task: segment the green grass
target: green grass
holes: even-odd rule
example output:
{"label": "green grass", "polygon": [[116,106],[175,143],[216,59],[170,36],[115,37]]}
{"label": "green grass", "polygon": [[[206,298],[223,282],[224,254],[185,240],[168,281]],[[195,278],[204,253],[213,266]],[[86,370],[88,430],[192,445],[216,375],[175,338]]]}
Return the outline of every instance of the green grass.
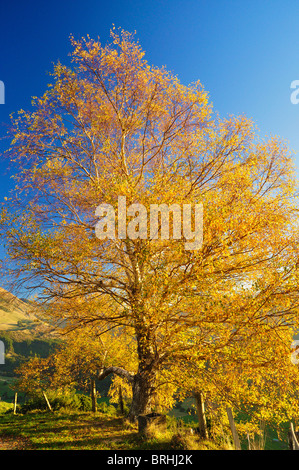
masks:
{"label": "green grass", "polygon": [[53,413],[45,412],[35,412],[22,415],[4,414],[0,415],[0,438],[21,439],[26,441],[26,449],[43,450],[74,450],[78,449],[89,450],[128,449],[132,448],[132,443],[137,433],[136,429],[124,425],[122,418],[113,418],[100,413],[80,412],[57,412]]}
{"label": "green grass", "polygon": [[13,405],[12,403],[4,402],[1,401],[0,404],[0,414],[5,412],[11,409],[13,409]]}
{"label": "green grass", "polygon": [[137,425],[128,423],[124,418],[112,416],[102,413],[66,411],[51,412],[31,412],[24,415],[18,414],[0,414],[0,448],[2,442],[7,442],[11,445],[21,443],[23,448],[30,450],[160,450],[183,449],[213,449],[222,447],[212,442],[199,440],[197,436],[184,435],[172,429],[172,425],[166,430],[153,429],[150,435],[143,436],[138,433]]}
{"label": "green grass", "polygon": [[[74,411],[59,411],[54,413],[46,412],[32,412],[22,415],[5,414],[4,411],[13,405],[2,403],[0,405],[0,443],[4,439],[25,443],[25,449],[42,450],[167,450],[184,448],[189,449],[218,450],[228,448],[222,443],[217,443],[210,441],[201,441],[195,436],[185,435],[170,428],[164,431],[155,430],[145,438],[138,434],[137,425],[128,424],[122,417],[114,417],[99,412],[95,413]],[[287,449],[287,443],[281,443],[276,447],[268,434],[269,445],[265,449]],[[245,449],[249,448],[245,445]]]}
{"label": "green grass", "polygon": [[[21,448],[37,450],[161,450],[181,449],[192,450],[198,449],[207,450],[218,450],[230,448],[226,439],[222,439],[217,442],[199,440],[197,435],[190,435],[190,427],[197,427],[197,417],[189,414],[191,401],[182,404],[179,408],[172,411],[167,418],[167,429],[161,431],[155,427],[147,433],[146,437],[139,435],[137,425],[129,424],[124,418],[117,415],[111,415],[107,412],[100,412],[94,413],[64,409],[51,413],[47,411],[33,411],[23,414],[5,413],[8,409],[12,409],[12,403],[0,402],[0,450],[7,441],[10,447],[14,445],[21,445]],[[277,432],[270,427],[266,428],[266,450],[273,450],[288,449],[287,433],[288,422],[285,427],[282,427],[279,442]],[[108,410],[109,398],[103,396],[98,402],[106,403]],[[248,449],[247,439],[242,440],[242,449]],[[228,435],[229,440],[232,436]]]}
{"label": "green grass", "polygon": [[[4,376],[0,376],[0,395],[1,399],[0,404],[3,402],[6,402],[10,404],[13,403],[15,394],[15,390],[12,388],[15,382],[16,382],[16,378],[14,377]],[[24,393],[22,393],[18,392],[18,403],[23,402],[24,402]]]}

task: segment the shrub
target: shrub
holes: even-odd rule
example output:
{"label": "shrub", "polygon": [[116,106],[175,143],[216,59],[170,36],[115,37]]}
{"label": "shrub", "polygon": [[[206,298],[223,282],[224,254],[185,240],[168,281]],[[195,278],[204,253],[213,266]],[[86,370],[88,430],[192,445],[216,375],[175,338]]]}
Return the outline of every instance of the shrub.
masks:
{"label": "shrub", "polygon": [[[64,395],[50,394],[48,398],[51,406],[52,410],[55,411],[65,408],[74,410],[91,411],[92,405],[91,398],[87,396],[82,394],[69,393]],[[41,395],[32,398],[24,404],[19,406],[18,411],[23,414],[24,414],[30,411],[34,411],[39,410],[43,411],[48,409],[48,407],[44,397]]]}
{"label": "shrub", "polygon": [[171,449],[180,450],[188,450],[188,444],[186,440],[186,437],[181,434],[174,434],[171,439],[170,442],[170,447]]}
{"label": "shrub", "polygon": [[91,411],[92,409],[92,402],[91,398],[83,394],[77,394],[79,395],[75,395],[77,399],[78,400],[79,400],[78,406],[79,404],[79,409],[83,411]]}
{"label": "shrub", "polygon": [[99,411],[103,413],[107,414],[111,416],[116,416],[117,414],[117,410],[113,405],[109,405],[105,402],[102,402],[98,404],[98,411]]}

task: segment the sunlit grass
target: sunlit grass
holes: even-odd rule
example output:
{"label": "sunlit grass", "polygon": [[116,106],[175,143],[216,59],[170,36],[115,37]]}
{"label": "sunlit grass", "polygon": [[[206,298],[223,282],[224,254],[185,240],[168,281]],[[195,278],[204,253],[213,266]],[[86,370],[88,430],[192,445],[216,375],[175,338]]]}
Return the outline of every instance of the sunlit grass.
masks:
{"label": "sunlit grass", "polygon": [[[181,417],[167,416],[167,425],[164,429],[151,425],[144,434],[139,434],[137,424],[131,424],[122,417],[100,412],[95,413],[63,409],[52,413],[48,411],[33,411],[23,414],[4,413],[13,405],[0,401],[0,445],[2,440],[21,442],[26,449],[43,450],[184,450],[232,450],[231,437],[228,433],[227,439],[222,438],[203,440],[193,431],[197,424],[196,418],[188,416],[188,420],[184,422]],[[282,441],[277,442],[276,435],[267,431],[266,448],[271,449],[287,448],[287,443]],[[248,447],[247,442],[244,441],[244,449]]]}
{"label": "sunlit grass", "polygon": [[137,427],[125,426],[122,418],[118,418],[110,417],[101,413],[79,412],[57,412],[53,414],[48,412],[36,412],[13,416],[12,414],[5,414],[0,416],[0,424],[1,428],[0,435],[26,438],[28,441],[28,448],[45,450],[89,449],[99,449],[128,448],[123,446],[127,438],[137,434]]}
{"label": "sunlit grass", "polygon": [[137,426],[129,423],[121,417],[114,417],[101,413],[66,411],[53,413],[47,412],[33,412],[22,415],[4,414],[0,415],[0,437],[11,437],[25,440],[27,449],[44,450],[74,450],[78,449],[85,450],[149,450],[154,449],[158,450],[175,449],[201,449],[220,448],[215,444],[209,441],[201,442],[198,437],[183,433],[171,428],[162,430],[155,427],[150,428],[145,436],[138,434]]}
{"label": "sunlit grass", "polygon": [[5,412],[9,410],[9,409],[13,409],[13,405],[9,403],[5,402],[1,402],[0,400],[0,414]]}

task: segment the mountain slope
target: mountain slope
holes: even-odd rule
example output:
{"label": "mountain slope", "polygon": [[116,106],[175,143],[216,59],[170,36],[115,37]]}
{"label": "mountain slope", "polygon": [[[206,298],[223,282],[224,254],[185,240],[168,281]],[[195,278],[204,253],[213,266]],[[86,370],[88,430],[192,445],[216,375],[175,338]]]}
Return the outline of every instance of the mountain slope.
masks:
{"label": "mountain slope", "polygon": [[2,288],[0,288],[0,331],[10,330],[14,330],[19,328],[20,322],[22,322],[29,325],[35,320],[34,309],[33,305],[28,302],[19,299],[19,298]]}

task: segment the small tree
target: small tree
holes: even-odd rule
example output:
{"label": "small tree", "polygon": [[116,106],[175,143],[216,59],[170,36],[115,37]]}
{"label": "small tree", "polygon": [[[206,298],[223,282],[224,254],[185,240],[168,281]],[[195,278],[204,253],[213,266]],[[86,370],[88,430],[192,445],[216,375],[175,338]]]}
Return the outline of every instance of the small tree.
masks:
{"label": "small tree", "polygon": [[72,330],[69,325],[67,329],[59,330],[64,339],[60,347],[46,359],[34,358],[26,362],[18,368],[17,372],[20,377],[17,384],[18,389],[33,396],[37,393],[39,395],[45,390],[54,390],[63,394],[64,393],[77,388],[89,390],[92,384],[92,393],[95,386],[95,381],[102,373],[105,367],[107,360],[110,367],[115,363],[120,364],[130,370],[136,367],[136,359],[132,353],[132,348],[130,348],[130,338],[127,338],[127,343],[125,346],[125,337],[123,333],[120,337],[116,332],[102,334],[95,326]]}

